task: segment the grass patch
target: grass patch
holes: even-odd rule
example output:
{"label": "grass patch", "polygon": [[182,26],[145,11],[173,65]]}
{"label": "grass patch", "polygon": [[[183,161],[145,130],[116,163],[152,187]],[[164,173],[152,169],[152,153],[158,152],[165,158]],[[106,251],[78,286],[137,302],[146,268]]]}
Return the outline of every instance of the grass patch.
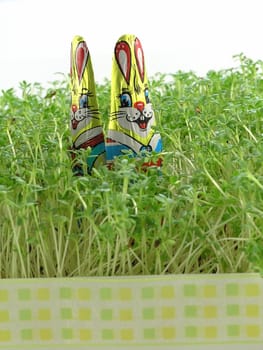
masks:
{"label": "grass patch", "polygon": [[[218,71],[209,71],[205,77],[199,77],[192,72],[179,72],[169,75],[156,75],[150,79],[151,95],[164,145],[164,163],[160,174],[154,168],[145,173],[137,171],[138,162],[125,156],[118,158],[114,172],[103,166],[93,172],[93,176],[73,177],[71,170],[71,161],[68,151],[71,141],[68,125],[69,121],[70,97],[67,79],[54,81],[50,89],[45,90],[38,84],[20,83],[20,98],[13,89],[1,92],[0,99],[0,273],[1,278],[29,277],[99,276],[183,273],[223,273],[263,271],[263,140],[263,62],[255,62],[241,54],[236,57],[239,61],[239,67]],[[110,92],[110,81],[96,87],[106,131],[109,112]],[[85,152],[81,152],[78,157],[85,160]]]}

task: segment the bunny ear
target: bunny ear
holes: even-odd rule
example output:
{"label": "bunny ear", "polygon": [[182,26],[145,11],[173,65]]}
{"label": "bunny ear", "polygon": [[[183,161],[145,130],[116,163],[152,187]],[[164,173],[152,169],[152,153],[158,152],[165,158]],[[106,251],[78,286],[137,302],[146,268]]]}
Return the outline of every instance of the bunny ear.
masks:
{"label": "bunny ear", "polygon": [[127,83],[128,85],[130,80],[131,64],[131,51],[129,46],[127,42],[123,41],[121,41],[117,43],[115,47],[115,57],[119,67]]}
{"label": "bunny ear", "polygon": [[75,58],[77,72],[79,83],[81,82],[83,75],[84,71],[88,61],[89,51],[85,41],[83,41],[79,43],[76,49]]}
{"label": "bunny ear", "polygon": [[142,83],[144,80],[145,74],[145,70],[144,55],[141,43],[139,39],[137,38],[136,37],[134,44],[135,55],[138,69],[139,71],[140,76]]}

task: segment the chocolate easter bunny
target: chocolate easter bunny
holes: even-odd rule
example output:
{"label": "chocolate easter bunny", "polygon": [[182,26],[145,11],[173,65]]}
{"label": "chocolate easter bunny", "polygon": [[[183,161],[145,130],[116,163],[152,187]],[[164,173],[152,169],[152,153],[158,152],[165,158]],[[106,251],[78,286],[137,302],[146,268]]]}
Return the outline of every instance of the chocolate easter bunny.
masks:
{"label": "chocolate easter bunny", "polygon": [[[90,173],[93,167],[97,167],[100,163],[105,163],[105,147],[103,131],[100,112],[98,107],[92,62],[89,50],[85,41],[81,36],[75,36],[71,44],[70,75],[71,100],[70,125],[70,129],[72,137],[72,157],[74,158],[76,150],[90,148],[89,154],[87,157],[87,162],[88,172]],[[76,164],[73,169],[76,174],[81,175],[82,173],[81,165]]]}
{"label": "chocolate easter bunny", "polygon": [[[70,127],[72,138],[72,148],[73,158],[75,150],[91,148],[87,158],[88,172],[90,173],[93,167],[105,162],[105,152],[108,165],[111,166],[115,158],[128,152],[132,156],[138,157],[146,151],[162,152],[162,143],[160,134],[155,131],[156,122],[153,108],[150,99],[149,89],[143,49],[140,41],[135,35],[125,34],[119,38],[115,46],[112,67],[111,92],[111,106],[109,122],[105,143],[101,119],[97,101],[93,70],[90,54],[86,43],[82,37],[75,36],[71,45],[71,118]],[[78,165],[74,167],[76,173],[81,174],[81,169]],[[147,164],[160,166],[160,160],[155,164]]]}
{"label": "chocolate easter bunny", "polygon": [[129,34],[125,34],[119,38],[115,46],[112,67],[111,90],[111,112],[106,141],[106,153],[108,162],[113,161],[114,157],[121,155],[125,151],[131,152],[134,157],[144,151],[152,151],[159,152],[163,149],[160,134],[155,132],[154,128],[156,124],[154,112],[150,99],[149,89],[143,49],[140,41],[135,35]]}

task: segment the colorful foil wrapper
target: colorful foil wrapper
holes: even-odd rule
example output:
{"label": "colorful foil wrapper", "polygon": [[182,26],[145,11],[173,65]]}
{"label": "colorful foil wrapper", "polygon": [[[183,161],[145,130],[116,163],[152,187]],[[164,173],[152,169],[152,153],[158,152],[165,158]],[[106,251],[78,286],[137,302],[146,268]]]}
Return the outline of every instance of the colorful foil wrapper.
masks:
{"label": "colorful foil wrapper", "polygon": [[106,141],[106,146],[107,162],[113,161],[114,157],[122,155],[126,152],[135,156],[146,151],[150,152],[152,151],[159,152],[163,149],[160,134],[155,131],[156,122],[153,108],[150,99],[147,74],[146,72],[144,54],[140,40],[135,35],[127,34],[120,37],[115,46],[112,69],[111,94],[111,111],[109,124]]}
{"label": "colorful foil wrapper", "polygon": [[[146,74],[144,55],[140,40],[134,35],[127,34],[120,37],[115,46],[112,69],[111,92],[111,111],[106,140],[106,153],[102,124],[97,100],[93,69],[89,50],[85,41],[81,36],[74,36],[71,47],[71,67],[70,71],[71,81],[71,115],[70,128],[72,136],[72,153],[74,159],[76,150],[91,148],[87,157],[88,173],[91,173],[92,168],[105,163],[106,159],[110,168],[115,157],[121,156],[127,153],[133,157],[148,152],[162,152],[162,141],[159,133],[155,131],[156,122],[153,108],[150,100],[147,73]],[[74,164],[74,172],[79,175],[83,174],[82,165]],[[161,158],[155,162],[144,163],[147,166],[161,166]]]}
{"label": "colorful foil wrapper", "polygon": [[[105,145],[101,117],[98,106],[92,63],[89,50],[85,41],[81,36],[75,36],[71,44],[70,74],[71,80],[71,110],[70,127],[72,138],[72,157],[75,158],[76,151],[82,149],[90,149],[87,158],[87,169],[90,174],[93,167],[105,162]],[[81,175],[83,171],[83,167],[81,165],[75,164],[73,169],[76,174]]]}

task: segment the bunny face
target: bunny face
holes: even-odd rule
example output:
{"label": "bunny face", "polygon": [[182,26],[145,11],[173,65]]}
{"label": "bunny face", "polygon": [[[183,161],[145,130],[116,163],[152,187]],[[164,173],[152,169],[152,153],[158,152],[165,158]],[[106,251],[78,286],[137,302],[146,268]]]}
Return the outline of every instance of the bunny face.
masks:
{"label": "bunny face", "polygon": [[[113,114],[117,119],[120,127],[124,130],[132,130],[134,138],[137,135],[142,138],[147,137],[147,134],[151,128],[154,122],[154,114],[151,103],[145,103],[145,98],[141,98],[140,100],[133,103],[132,95],[128,92],[125,91],[119,96],[120,104],[118,112]],[[148,94],[148,89],[144,92]]]}
{"label": "bunny face", "polygon": [[79,102],[71,105],[71,110],[70,127],[74,145],[77,148],[81,147],[85,147],[87,140],[90,140],[96,136],[97,134],[102,132],[100,122],[100,117],[98,109],[91,105],[89,105],[89,99],[93,100],[92,99],[93,95],[89,92],[85,93],[82,93],[79,98]]}

